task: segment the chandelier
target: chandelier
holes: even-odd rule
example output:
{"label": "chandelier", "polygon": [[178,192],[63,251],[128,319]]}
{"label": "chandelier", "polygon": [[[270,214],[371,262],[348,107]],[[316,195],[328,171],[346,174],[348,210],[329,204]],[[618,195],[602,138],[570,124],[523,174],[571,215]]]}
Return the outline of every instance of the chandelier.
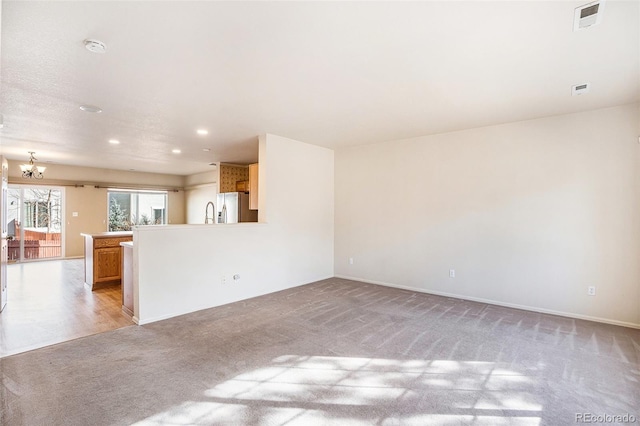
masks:
{"label": "chandelier", "polygon": [[46,168],[42,166],[37,166],[34,164],[34,160],[38,160],[34,156],[35,152],[29,152],[30,156],[29,163],[20,165],[22,172],[22,178],[41,179],[44,177],[43,174]]}

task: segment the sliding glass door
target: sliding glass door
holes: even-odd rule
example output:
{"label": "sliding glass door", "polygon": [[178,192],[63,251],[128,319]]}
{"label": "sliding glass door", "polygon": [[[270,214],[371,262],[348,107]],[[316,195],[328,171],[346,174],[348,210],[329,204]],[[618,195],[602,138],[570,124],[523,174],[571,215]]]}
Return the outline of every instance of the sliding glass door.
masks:
{"label": "sliding glass door", "polygon": [[56,258],[62,257],[63,199],[63,190],[58,188],[27,185],[9,186],[7,205],[8,234],[10,238],[8,256],[10,262]]}

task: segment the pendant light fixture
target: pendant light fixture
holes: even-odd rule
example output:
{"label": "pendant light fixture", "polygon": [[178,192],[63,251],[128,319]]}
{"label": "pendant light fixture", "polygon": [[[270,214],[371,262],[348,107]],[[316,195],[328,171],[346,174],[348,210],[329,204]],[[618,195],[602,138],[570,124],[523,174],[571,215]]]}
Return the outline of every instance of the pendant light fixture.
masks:
{"label": "pendant light fixture", "polygon": [[28,178],[35,179],[43,179],[43,174],[46,168],[42,166],[37,166],[34,164],[34,160],[38,160],[34,156],[35,152],[29,151],[30,156],[29,163],[24,164],[20,165],[22,172],[22,177],[26,179]]}

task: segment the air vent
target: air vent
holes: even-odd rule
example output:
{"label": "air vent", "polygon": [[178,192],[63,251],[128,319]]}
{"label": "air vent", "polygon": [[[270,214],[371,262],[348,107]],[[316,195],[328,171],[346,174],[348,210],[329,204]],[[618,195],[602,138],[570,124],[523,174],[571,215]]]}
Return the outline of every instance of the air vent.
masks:
{"label": "air vent", "polygon": [[604,8],[604,0],[601,0],[586,4],[575,9],[574,18],[574,25],[573,30],[576,31],[588,28],[598,24],[601,22]]}
{"label": "air vent", "polygon": [[583,94],[589,92],[590,87],[590,83],[585,83],[573,86],[572,87],[572,95],[574,96]]}

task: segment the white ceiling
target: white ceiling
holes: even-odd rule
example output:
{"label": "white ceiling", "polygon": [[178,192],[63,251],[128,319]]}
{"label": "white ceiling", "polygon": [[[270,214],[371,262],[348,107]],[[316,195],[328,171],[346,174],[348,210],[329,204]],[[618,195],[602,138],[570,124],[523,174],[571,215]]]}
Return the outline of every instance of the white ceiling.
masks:
{"label": "white ceiling", "polygon": [[[1,131],[2,153],[10,159],[26,160],[29,149],[43,162],[182,174],[208,170],[210,161],[246,163],[257,160],[257,135],[266,132],[332,148],[399,139],[636,102],[640,99],[640,2],[608,0],[602,24],[579,32],[572,32],[574,8],[588,1],[378,2],[218,2],[152,1],[136,2],[84,1],[62,2],[3,1],[1,51],[2,92],[0,99],[5,126]],[[107,43],[107,54],[92,54],[81,43],[90,37]],[[592,84],[589,94],[571,97],[571,86],[585,82]],[[79,111],[79,104],[96,104],[104,110],[100,115]],[[211,131],[206,138],[195,134],[199,126]],[[118,146],[108,144],[112,138],[122,141]],[[172,148],[181,148],[182,154],[171,154]]]}

